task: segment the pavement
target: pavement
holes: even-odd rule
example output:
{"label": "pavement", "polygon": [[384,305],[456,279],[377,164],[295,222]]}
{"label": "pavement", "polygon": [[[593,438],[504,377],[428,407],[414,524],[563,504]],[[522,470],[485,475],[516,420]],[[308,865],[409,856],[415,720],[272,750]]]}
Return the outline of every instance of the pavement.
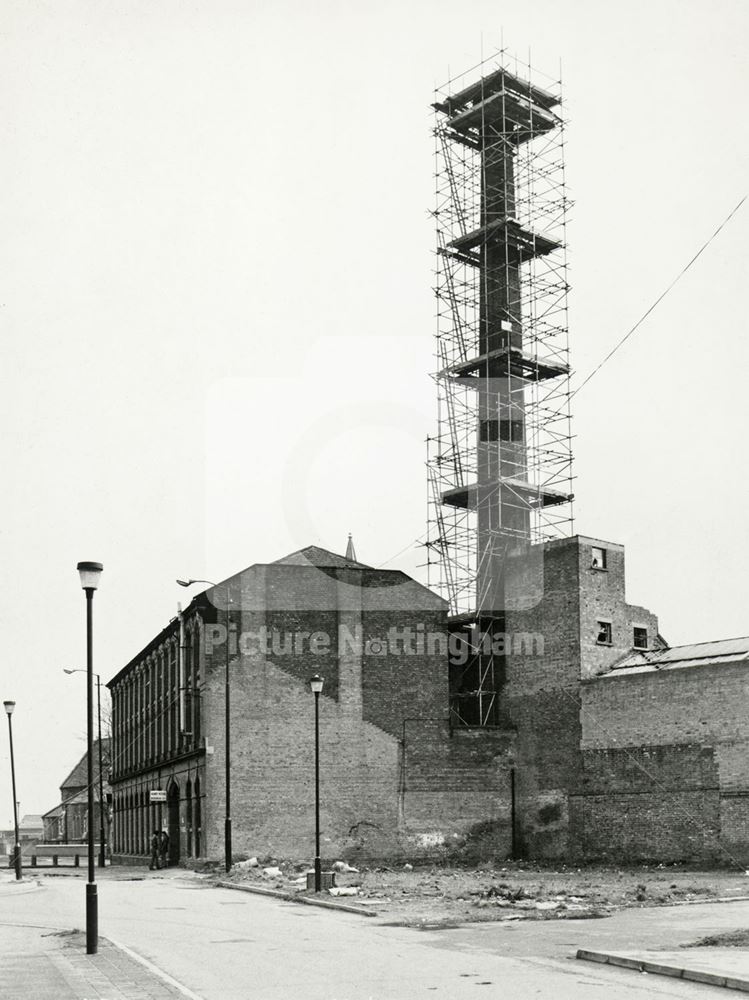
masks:
{"label": "pavement", "polygon": [[[100,936],[96,955],[86,955],[86,931],[75,928],[51,931],[47,926],[21,925],[3,927],[0,936],[1,1000],[93,1000],[162,1000],[174,997],[201,1000],[131,950]],[[11,877],[0,878],[0,912],[6,912],[20,897],[32,894],[43,898],[45,884],[27,872],[20,882]]]}
{"label": "pavement", "polygon": [[635,972],[660,975],[749,993],[749,952],[735,948],[700,948],[698,949],[670,951],[666,950],[629,952],[600,952],[583,949],[578,950],[577,959],[629,969]]}
{"label": "pavement", "polygon": [[[177,870],[162,872],[120,868],[98,873],[100,949],[96,956],[86,956],[83,935],[85,873],[35,873],[17,884],[7,875],[0,875],[0,996],[5,1000],[53,997],[57,1000],[117,1000],[181,996],[193,1000],[411,1000],[427,996],[455,1000],[484,996],[510,996],[515,1000],[554,996],[554,1000],[650,1000],[655,997],[702,998],[725,996],[725,988],[749,977],[749,953],[738,949],[682,949],[677,947],[706,935],[749,927],[749,902],[624,910],[608,918],[593,920],[510,921],[419,930],[389,925],[377,919],[219,888],[211,878]],[[667,965],[676,956],[682,967],[722,980],[697,981],[671,975],[656,975],[636,962],[650,961],[657,950],[655,964]],[[608,962],[575,960],[579,951],[633,958],[635,971]]]}

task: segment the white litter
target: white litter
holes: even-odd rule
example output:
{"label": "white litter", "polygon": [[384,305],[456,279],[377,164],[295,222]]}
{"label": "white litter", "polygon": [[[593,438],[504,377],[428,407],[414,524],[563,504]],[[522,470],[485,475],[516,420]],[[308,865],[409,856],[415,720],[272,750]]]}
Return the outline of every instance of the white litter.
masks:
{"label": "white litter", "polygon": [[353,887],[333,887],[328,889],[329,894],[333,896],[354,896],[358,895],[358,888],[351,886]]}
{"label": "white litter", "polygon": [[237,863],[233,865],[233,869],[236,869],[238,871],[246,871],[250,869],[258,866],[258,859],[254,857],[247,860]]}
{"label": "white litter", "polygon": [[283,876],[280,868],[276,867],[265,867],[262,872],[263,876],[270,878]]}
{"label": "white litter", "polygon": [[343,861],[336,861],[332,866],[333,870],[340,873],[358,873],[359,869],[355,867],[351,866],[347,863]]}

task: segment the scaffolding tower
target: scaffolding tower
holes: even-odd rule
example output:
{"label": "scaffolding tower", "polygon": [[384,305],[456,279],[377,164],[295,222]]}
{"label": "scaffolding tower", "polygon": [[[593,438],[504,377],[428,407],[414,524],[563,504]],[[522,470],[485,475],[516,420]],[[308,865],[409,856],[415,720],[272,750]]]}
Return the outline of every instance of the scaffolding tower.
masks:
{"label": "scaffolding tower", "polygon": [[[435,103],[436,255],[438,429],[428,443],[429,518],[427,543],[429,583],[449,600],[452,626],[486,636],[505,631],[505,613],[513,598],[507,575],[510,560],[547,540],[572,533],[572,471],[567,303],[566,217],[568,208],[564,172],[564,130],[560,84],[530,83],[537,74],[501,53],[438,90]],[[454,683],[453,714],[458,724],[496,725],[502,656],[490,653],[486,640]]]}

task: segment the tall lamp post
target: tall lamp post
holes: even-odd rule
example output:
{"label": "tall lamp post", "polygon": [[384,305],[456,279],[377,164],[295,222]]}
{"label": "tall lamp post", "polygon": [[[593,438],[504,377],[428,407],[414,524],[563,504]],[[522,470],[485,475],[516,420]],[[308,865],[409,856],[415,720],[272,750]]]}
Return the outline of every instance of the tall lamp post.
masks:
{"label": "tall lamp post", "polygon": [[[105,868],[106,848],[104,813],[103,776],[102,761],[102,740],[101,719],[100,674],[93,673],[97,683],[98,740],[99,794],[99,815],[100,821],[99,828],[100,850],[99,848],[98,867]],[[84,670],[63,668],[63,672],[70,675],[77,672],[86,673]]]}
{"label": "tall lamp post", "polygon": [[87,674],[87,766],[88,802],[87,806],[88,824],[88,881],[86,887],[86,954],[96,954],[98,950],[98,905],[97,888],[95,880],[94,821],[93,731],[93,662],[92,611],[93,597],[98,585],[103,568],[101,563],[87,561],[78,563],[77,568],[80,575],[81,586],[86,596]]}
{"label": "tall lamp post", "polygon": [[[230,751],[231,747],[230,736],[230,660],[229,637],[230,614],[229,610],[230,600],[229,588],[227,583],[226,588],[227,628],[225,662],[225,822],[224,827],[225,869],[228,873],[232,866],[232,831],[231,808],[231,762]],[[187,580],[177,579],[176,583],[183,587],[189,587],[197,583],[205,583],[212,587],[219,586],[209,580],[191,578]]]}
{"label": "tall lamp post", "polygon": [[14,835],[15,839],[14,850],[14,863],[16,880],[22,880],[21,850],[19,834],[18,815],[18,806],[16,794],[13,742],[11,717],[15,706],[15,701],[4,701],[4,706],[8,719],[10,746],[10,753],[12,784],[14,827]]}
{"label": "tall lamp post", "polygon": [[320,849],[320,793],[319,770],[319,696],[323,689],[324,679],[316,673],[309,681],[310,687],[314,694],[315,708],[315,857],[314,862],[315,892],[320,892],[322,887]]}

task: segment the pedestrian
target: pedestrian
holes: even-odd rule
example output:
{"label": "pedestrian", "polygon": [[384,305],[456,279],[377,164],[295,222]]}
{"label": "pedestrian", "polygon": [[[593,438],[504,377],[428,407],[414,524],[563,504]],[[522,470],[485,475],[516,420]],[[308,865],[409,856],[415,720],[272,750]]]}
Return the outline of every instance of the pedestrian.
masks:
{"label": "pedestrian", "polygon": [[169,863],[168,858],[170,838],[166,830],[162,830],[160,836],[160,843],[159,847],[160,853],[160,867],[167,868]]}
{"label": "pedestrian", "polygon": [[160,862],[160,837],[158,831],[154,831],[151,840],[151,854],[149,870],[159,869],[161,867]]}

